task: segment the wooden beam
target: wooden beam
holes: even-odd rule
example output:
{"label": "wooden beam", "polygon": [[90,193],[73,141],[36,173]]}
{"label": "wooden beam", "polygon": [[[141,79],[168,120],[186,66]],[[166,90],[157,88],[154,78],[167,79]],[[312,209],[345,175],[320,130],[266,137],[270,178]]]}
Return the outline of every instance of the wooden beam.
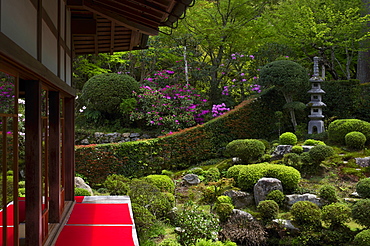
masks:
{"label": "wooden beam", "polygon": [[25,132],[26,136],[25,143],[25,154],[26,176],[26,195],[27,199],[26,206],[26,245],[42,246],[42,142],[41,129],[42,125],[41,114],[41,81],[26,81],[25,85],[26,97],[25,115],[26,119],[25,126]]}
{"label": "wooden beam", "polygon": [[75,171],[74,140],[75,142],[74,121],[75,117],[74,113],[75,105],[75,101],[74,97],[64,98],[64,132],[63,153],[64,157],[63,159],[64,163],[65,177],[65,201],[74,201],[74,183]]}
{"label": "wooden beam", "polygon": [[101,7],[96,6],[91,0],[85,0],[84,3],[85,9],[102,16],[103,17],[119,24],[135,31],[139,31],[145,34],[150,35],[158,35],[159,31],[157,29],[142,25],[133,21],[130,21],[121,15],[118,14],[107,10]]}
{"label": "wooden beam", "polygon": [[50,189],[49,216],[49,223],[59,223],[61,219],[61,199],[60,195],[61,191],[61,161],[60,146],[61,138],[60,115],[60,93],[58,92],[50,91],[49,94],[49,157],[48,155],[49,163],[49,185]]}
{"label": "wooden beam", "polygon": [[96,22],[96,20],[92,19],[76,19],[72,18],[71,23],[71,30],[72,34],[79,34],[96,35],[97,31]]}

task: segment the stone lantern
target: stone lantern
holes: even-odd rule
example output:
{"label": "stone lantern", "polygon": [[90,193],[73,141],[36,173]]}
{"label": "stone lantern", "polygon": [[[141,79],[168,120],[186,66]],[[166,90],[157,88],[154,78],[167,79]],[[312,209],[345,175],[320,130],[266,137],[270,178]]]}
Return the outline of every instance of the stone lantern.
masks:
{"label": "stone lantern", "polygon": [[308,116],[310,120],[308,124],[308,134],[321,133],[325,131],[324,127],[324,123],[323,121],[324,117],[322,114],[322,108],[326,106],[326,104],[322,102],[322,95],[325,94],[325,91],[321,89],[321,82],[324,82],[323,78],[319,76],[319,72],[318,63],[319,59],[318,57],[314,57],[314,72],[313,77],[311,77],[309,81],[311,82],[311,88],[308,92],[311,96],[311,100],[307,105],[310,109],[310,115]]}

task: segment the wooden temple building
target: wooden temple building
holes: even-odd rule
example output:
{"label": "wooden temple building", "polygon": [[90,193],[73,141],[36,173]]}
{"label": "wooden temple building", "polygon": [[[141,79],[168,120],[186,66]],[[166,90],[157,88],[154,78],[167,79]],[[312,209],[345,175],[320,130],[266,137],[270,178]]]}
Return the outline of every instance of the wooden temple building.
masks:
{"label": "wooden temple building", "polygon": [[[29,246],[52,245],[65,223],[66,217],[75,204],[74,197],[74,127],[75,93],[72,82],[72,60],[75,55],[84,54],[110,53],[138,49],[146,49],[148,36],[157,35],[160,26],[173,27],[179,19],[183,17],[187,8],[194,0],[0,0],[0,183],[0,208],[2,212],[0,224],[0,246],[25,245]],[[25,189],[25,198],[19,198],[20,189]]]}

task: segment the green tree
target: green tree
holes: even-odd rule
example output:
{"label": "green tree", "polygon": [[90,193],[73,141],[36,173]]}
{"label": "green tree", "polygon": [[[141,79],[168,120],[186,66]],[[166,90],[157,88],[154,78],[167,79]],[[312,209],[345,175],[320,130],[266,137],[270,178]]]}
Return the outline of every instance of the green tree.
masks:
{"label": "green tree", "polygon": [[269,28],[271,35],[275,37],[275,40],[281,38],[280,42],[287,44],[301,52],[303,58],[310,58],[310,60],[315,56],[321,57],[322,63],[327,71],[334,80],[354,78],[356,71],[355,66],[360,42],[368,36],[368,32],[364,32],[364,27],[369,19],[369,15],[361,15],[361,9],[363,5],[362,0],[301,0],[299,1],[281,1],[269,15],[262,17],[269,19]]}

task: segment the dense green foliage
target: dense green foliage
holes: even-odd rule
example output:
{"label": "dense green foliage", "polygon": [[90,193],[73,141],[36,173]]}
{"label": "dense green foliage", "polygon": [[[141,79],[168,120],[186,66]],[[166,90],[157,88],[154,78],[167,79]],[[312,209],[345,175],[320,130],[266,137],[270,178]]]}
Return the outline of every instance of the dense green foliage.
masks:
{"label": "dense green foliage", "polygon": [[268,222],[276,218],[279,212],[279,205],[273,200],[266,200],[262,201],[258,204],[257,209],[260,213],[261,217],[263,221]]}
{"label": "dense green foliage", "polygon": [[354,241],[355,245],[360,246],[366,246],[370,245],[370,230],[368,229],[369,230],[364,230],[359,233],[355,236]]}
{"label": "dense green foliage", "polygon": [[338,201],[337,193],[336,192],[336,188],[334,186],[330,185],[324,185],[320,187],[319,192],[319,197],[323,199],[325,202],[329,203],[333,203]]}
{"label": "dense green foliage", "polygon": [[216,203],[214,209],[214,210],[219,217],[220,221],[223,222],[227,220],[230,215],[231,215],[234,208],[234,206],[232,204],[228,203],[224,203],[220,202],[222,203]]}
{"label": "dense green foliage", "polygon": [[295,134],[291,132],[286,132],[282,134],[281,134],[279,138],[279,143],[282,145],[295,145],[297,142],[297,138]]}
{"label": "dense green foliage", "polygon": [[368,141],[369,141],[370,137],[370,123],[362,120],[356,119],[339,119],[341,120],[336,120],[330,123],[328,127],[328,136],[330,141],[343,145],[345,145],[345,138],[346,134],[355,131],[363,133]]}
{"label": "dense green foliage", "polygon": [[315,204],[311,202],[307,201],[299,201],[295,203],[294,203],[290,211],[293,216],[295,222],[300,226],[304,228],[316,228],[320,226],[321,226],[321,211],[319,207]]}
{"label": "dense green foliage", "polygon": [[312,139],[306,139],[303,144],[304,145],[312,146],[319,145],[326,145],[323,141]]}
{"label": "dense green foliage", "polygon": [[266,197],[266,200],[272,200],[276,202],[279,206],[282,206],[285,200],[285,196],[283,192],[279,190],[274,190],[270,192],[269,192]]}
{"label": "dense green foliage", "polygon": [[91,196],[90,192],[84,189],[75,187],[74,192],[75,190],[75,196]]}
{"label": "dense green foliage", "polygon": [[127,195],[127,191],[128,193],[130,179],[127,178],[122,175],[112,174],[113,175],[109,175],[104,182],[103,185],[111,195]]}
{"label": "dense green foliage", "polygon": [[321,217],[322,221],[330,225],[331,228],[335,228],[343,225],[351,220],[351,210],[346,204],[338,203],[333,203],[323,207],[322,210]]}
{"label": "dense green foliage", "polygon": [[325,145],[316,145],[308,152],[312,161],[315,163],[313,164],[320,164],[320,162],[333,155],[334,155],[334,151],[332,147]]}
{"label": "dense green foliage", "polygon": [[240,158],[244,163],[250,163],[254,161],[256,161],[264,154],[265,150],[265,145],[260,141],[256,139],[240,139],[230,142],[226,147],[226,151],[227,155],[231,157],[235,156]]}
{"label": "dense green foliage", "polygon": [[175,185],[172,179],[169,177],[165,175],[149,175],[144,178],[145,182],[146,181],[153,184],[159,189],[163,192],[165,192],[174,193],[175,187]]}
{"label": "dense green foliage", "polygon": [[365,178],[358,181],[358,183],[356,185],[356,192],[363,198],[370,198],[370,178]]}
{"label": "dense green foliage", "polygon": [[300,154],[304,151],[302,146],[296,145],[292,147],[291,152],[296,154]]}
{"label": "dense green foliage", "polygon": [[346,146],[350,148],[350,149],[359,150],[363,149],[367,140],[365,135],[363,133],[355,131],[351,132],[350,132],[345,135],[345,142]]}
{"label": "dense green foliage", "polygon": [[89,122],[104,124],[105,120],[107,122],[116,120],[122,117],[120,106],[123,101],[132,98],[132,91],[139,89],[139,83],[133,78],[131,76],[114,73],[102,73],[91,78],[85,83],[81,93],[80,104],[83,109],[81,112]]}
{"label": "dense green foliage", "polygon": [[352,218],[358,223],[368,228],[370,227],[370,199],[363,199],[358,201],[353,205],[352,210]]}
{"label": "dense green foliage", "polygon": [[264,177],[270,177],[279,179],[282,183],[284,190],[294,190],[297,186],[301,176],[299,171],[292,167],[282,165],[265,163],[246,165],[240,169],[238,177],[238,181],[237,185],[241,188],[245,190],[251,190],[256,182],[260,179]]}

